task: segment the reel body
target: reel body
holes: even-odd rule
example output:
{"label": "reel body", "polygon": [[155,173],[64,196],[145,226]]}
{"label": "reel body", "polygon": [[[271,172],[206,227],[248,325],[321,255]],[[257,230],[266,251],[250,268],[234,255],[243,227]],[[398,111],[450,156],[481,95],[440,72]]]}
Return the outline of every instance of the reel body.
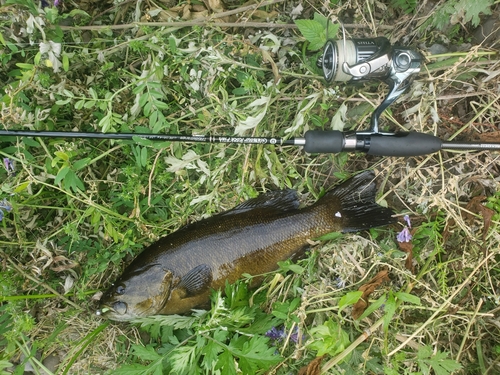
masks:
{"label": "reel body", "polygon": [[414,49],[403,47],[394,47],[386,37],[376,37],[378,38],[327,40],[322,56],[318,59],[317,64],[322,70],[325,80],[329,83],[336,81],[341,82],[380,80],[389,85],[389,93],[381,104],[375,110],[371,118],[370,129],[365,133],[370,134],[379,133],[378,122],[381,113],[401,95],[409,86],[413,77],[419,73],[423,57]]}

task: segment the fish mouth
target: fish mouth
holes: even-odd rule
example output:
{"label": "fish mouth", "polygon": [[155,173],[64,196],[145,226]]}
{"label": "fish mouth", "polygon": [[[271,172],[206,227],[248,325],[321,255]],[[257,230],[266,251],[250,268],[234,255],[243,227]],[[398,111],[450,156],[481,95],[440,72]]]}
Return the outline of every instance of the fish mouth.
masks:
{"label": "fish mouth", "polygon": [[96,315],[99,316],[106,318],[113,316],[119,315],[111,306],[107,305],[101,305],[95,312]]}
{"label": "fish mouth", "polygon": [[95,313],[98,317],[99,316],[106,314],[108,311],[112,311],[112,309],[108,307],[101,307],[103,308],[98,308]]}
{"label": "fish mouth", "polygon": [[128,313],[128,307],[126,303],[119,301],[111,305],[105,304],[101,304],[101,306],[97,309],[95,313],[97,316],[101,316],[112,320],[123,321],[129,320],[134,318]]}

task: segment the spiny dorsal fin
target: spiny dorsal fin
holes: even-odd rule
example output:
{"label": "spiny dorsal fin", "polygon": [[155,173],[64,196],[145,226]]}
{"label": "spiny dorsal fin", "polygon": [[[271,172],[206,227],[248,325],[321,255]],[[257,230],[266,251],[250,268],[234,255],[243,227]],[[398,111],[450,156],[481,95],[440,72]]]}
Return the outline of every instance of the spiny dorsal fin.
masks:
{"label": "spiny dorsal fin", "polygon": [[285,212],[297,209],[300,204],[296,190],[286,189],[285,190],[271,191],[267,192],[240,204],[228,211],[221,213],[221,215],[228,215],[235,214],[255,209],[267,209],[274,210],[278,212]]}

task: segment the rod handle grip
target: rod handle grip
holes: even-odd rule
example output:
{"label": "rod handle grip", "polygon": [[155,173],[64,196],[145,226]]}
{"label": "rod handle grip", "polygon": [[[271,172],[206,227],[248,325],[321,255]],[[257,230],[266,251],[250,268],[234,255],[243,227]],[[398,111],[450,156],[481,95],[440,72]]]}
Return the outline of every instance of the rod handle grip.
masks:
{"label": "rod handle grip", "polygon": [[370,139],[370,144],[367,153],[370,155],[385,156],[406,157],[426,155],[434,153],[442,149],[442,140],[432,135],[418,132],[411,132],[407,133],[397,133],[393,135],[372,135]]}
{"label": "rod handle grip", "polygon": [[314,130],[310,130],[305,133],[305,141],[304,150],[308,153],[338,153],[343,151],[344,145],[344,136],[342,132],[338,131],[330,131]]}

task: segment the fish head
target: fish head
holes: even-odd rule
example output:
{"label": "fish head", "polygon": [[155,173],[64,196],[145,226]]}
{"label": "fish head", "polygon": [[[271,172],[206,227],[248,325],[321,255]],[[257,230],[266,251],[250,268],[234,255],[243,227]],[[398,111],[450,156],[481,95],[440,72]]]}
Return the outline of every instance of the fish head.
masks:
{"label": "fish head", "polygon": [[117,321],[127,321],[142,317],[158,314],[169,299],[171,291],[173,275],[171,271],[165,270],[158,264],[155,264],[132,271],[125,270],[124,274],[104,292],[100,300],[99,307],[96,314],[105,318]]}

